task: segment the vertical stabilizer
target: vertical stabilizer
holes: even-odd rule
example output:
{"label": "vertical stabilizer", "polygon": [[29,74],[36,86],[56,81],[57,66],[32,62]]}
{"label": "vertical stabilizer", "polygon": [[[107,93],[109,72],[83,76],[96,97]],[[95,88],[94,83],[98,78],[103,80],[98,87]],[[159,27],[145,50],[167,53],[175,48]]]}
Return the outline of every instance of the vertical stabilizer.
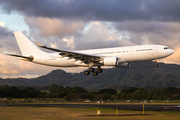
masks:
{"label": "vertical stabilizer", "polygon": [[40,54],[45,53],[41,50],[30,40],[21,32],[19,31],[15,31],[14,34],[19,47],[22,54],[23,55],[27,56],[35,54]]}

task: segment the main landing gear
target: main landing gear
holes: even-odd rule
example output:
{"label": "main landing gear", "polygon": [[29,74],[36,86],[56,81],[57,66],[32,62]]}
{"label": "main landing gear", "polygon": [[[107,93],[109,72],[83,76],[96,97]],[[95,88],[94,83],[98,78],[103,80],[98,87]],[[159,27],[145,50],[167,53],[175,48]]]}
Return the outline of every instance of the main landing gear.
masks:
{"label": "main landing gear", "polygon": [[155,60],[155,62],[154,67],[158,67],[158,60]]}
{"label": "main landing gear", "polygon": [[103,71],[100,67],[99,65],[97,69],[91,68],[87,69],[89,70],[84,71],[85,76],[86,75],[89,75],[91,71],[92,73],[93,71],[93,75],[96,76],[99,74],[97,73],[102,73],[102,71]]}

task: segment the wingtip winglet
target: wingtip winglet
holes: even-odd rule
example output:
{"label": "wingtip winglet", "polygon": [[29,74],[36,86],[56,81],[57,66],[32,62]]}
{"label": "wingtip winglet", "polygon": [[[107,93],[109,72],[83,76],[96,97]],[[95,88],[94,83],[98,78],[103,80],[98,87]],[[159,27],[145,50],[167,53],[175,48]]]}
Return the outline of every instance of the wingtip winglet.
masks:
{"label": "wingtip winglet", "polygon": [[40,43],[36,41],[35,40],[36,45],[40,47],[45,46]]}

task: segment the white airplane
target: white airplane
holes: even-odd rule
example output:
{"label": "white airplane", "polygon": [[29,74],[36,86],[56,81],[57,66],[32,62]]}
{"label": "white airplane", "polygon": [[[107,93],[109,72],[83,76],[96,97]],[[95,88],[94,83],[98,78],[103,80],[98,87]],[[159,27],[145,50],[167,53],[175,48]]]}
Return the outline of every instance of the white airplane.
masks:
{"label": "white airplane", "polygon": [[[159,45],[142,45],[138,46],[120,47],[111,48],[95,49],[86,50],[72,51],[60,49],[53,48],[45,46],[36,41],[36,45],[25,36],[22,32],[18,31],[17,30],[14,34],[20,49],[22,55],[9,54],[7,55],[18,57],[22,60],[24,60],[39,64],[50,66],[61,67],[89,67],[88,70],[84,71],[84,75],[89,75],[91,71],[95,77],[99,74],[97,73],[102,73],[101,65],[102,66],[111,66],[121,68],[128,68],[130,67],[130,63],[135,62],[148,61],[155,60],[155,62],[154,66],[156,67],[158,66],[157,59],[158,59],[164,58],[174,53],[174,51],[168,47],[167,46]],[[50,50],[54,51],[54,53],[48,53],[41,50],[36,46]],[[92,68],[97,66],[97,69]]]}

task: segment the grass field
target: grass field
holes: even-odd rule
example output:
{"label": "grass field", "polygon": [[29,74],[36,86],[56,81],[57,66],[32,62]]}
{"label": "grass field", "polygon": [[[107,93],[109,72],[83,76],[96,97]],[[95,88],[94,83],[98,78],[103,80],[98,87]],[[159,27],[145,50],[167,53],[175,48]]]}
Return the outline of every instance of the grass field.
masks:
{"label": "grass field", "polygon": [[[143,114],[142,116],[142,111],[136,111],[120,110],[118,111],[119,115],[120,116],[116,116],[116,113],[114,109],[110,109],[92,108],[56,108],[30,107],[7,107],[3,106],[5,107],[0,107],[0,120],[120,120],[158,120],[162,119],[163,120],[180,120],[180,112],[170,112],[166,111],[162,112],[158,111],[146,111],[144,116]],[[101,115],[99,116],[96,115],[97,111],[98,110],[102,111],[101,112]]]}

